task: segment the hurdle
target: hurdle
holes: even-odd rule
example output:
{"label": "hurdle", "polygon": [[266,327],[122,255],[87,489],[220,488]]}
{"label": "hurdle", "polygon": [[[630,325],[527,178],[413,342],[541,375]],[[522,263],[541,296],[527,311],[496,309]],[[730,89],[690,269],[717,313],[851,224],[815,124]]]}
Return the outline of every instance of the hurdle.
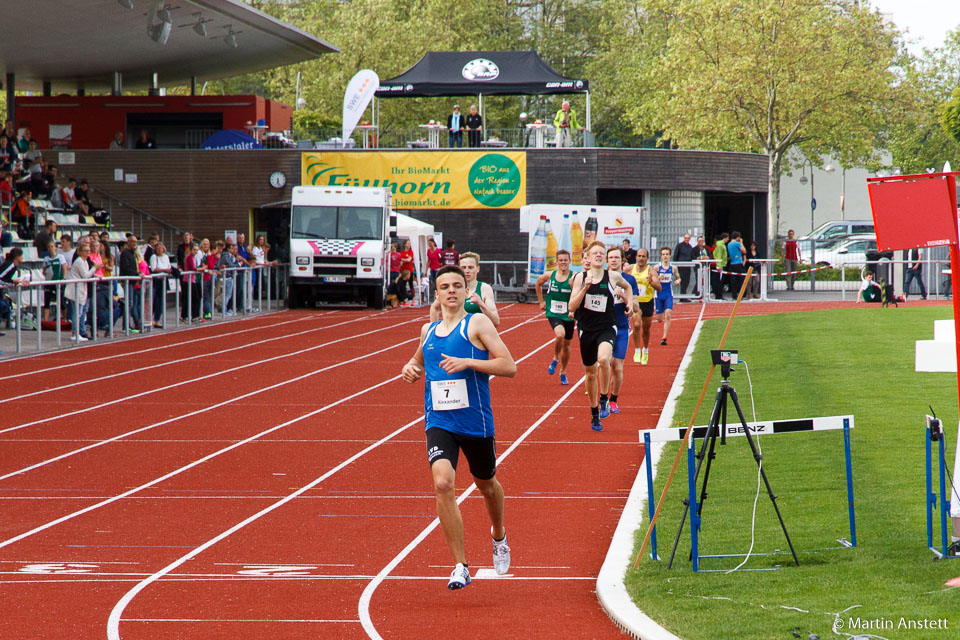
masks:
{"label": "hurdle", "polygon": [[[856,547],[857,543],[850,438],[850,431],[854,426],[854,415],[752,422],[747,424],[751,435],[774,435],[805,432],[839,430],[843,431],[849,527],[850,538],[838,540],[843,547]],[[705,555],[699,553],[699,534],[701,519],[697,514],[697,497],[695,471],[696,459],[694,439],[707,437],[708,426],[694,426],[687,443],[688,479],[688,497],[691,516],[691,556],[694,572],[720,571],[700,569],[700,559],[705,558],[741,557],[747,554],[727,554]],[[652,521],[655,508],[651,451],[652,442],[683,441],[688,428],[639,430],[640,441],[644,446],[648,499],[648,514]],[[726,426],[726,436],[743,437],[747,433],[741,423]],[[658,562],[656,527],[651,530],[650,558]],[[761,553],[754,553],[750,555],[770,555]]]}
{"label": "hurdle", "polygon": [[[956,559],[960,556],[949,553],[950,549],[950,537],[948,533],[948,517],[951,507],[951,494],[952,486],[947,488],[947,464],[945,448],[945,439],[940,420],[927,414],[925,433],[926,489],[926,512],[927,540],[928,548],[940,559]],[[938,442],[939,496],[933,490],[933,480],[932,445],[934,441]],[[940,521],[941,549],[937,549],[933,543],[933,517],[939,501]]]}

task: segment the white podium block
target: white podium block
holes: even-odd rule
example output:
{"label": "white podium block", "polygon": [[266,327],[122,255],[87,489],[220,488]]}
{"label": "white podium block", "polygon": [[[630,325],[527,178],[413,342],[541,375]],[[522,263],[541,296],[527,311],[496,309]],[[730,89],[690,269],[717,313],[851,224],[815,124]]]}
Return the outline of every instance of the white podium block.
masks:
{"label": "white podium block", "polygon": [[957,372],[956,343],[937,340],[917,340],[916,345],[915,358],[915,371],[922,372]]}
{"label": "white podium block", "polygon": [[942,342],[955,342],[955,333],[954,320],[938,320],[934,322],[934,340]]}

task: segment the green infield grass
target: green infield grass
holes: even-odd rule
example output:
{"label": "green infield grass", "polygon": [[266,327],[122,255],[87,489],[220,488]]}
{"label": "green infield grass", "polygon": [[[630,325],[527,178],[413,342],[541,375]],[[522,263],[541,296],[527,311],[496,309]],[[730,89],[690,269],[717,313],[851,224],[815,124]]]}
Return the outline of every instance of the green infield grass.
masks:
{"label": "green infield grass", "polygon": [[[842,431],[761,436],[763,463],[800,561],[795,567],[769,498],[762,486],[756,512],[754,552],[779,554],[751,557],[744,568],[776,570],[699,573],[691,572],[689,518],[682,533],[673,569],[666,568],[688,490],[686,454],[681,461],[657,524],[659,563],[650,559],[649,546],[638,569],[627,570],[627,587],[640,609],[676,635],[689,640],[807,638],[812,632],[822,639],[869,634],[873,637],[942,640],[960,637],[960,589],[944,587],[945,582],[960,575],[960,559],[935,562],[926,540],[924,453],[924,416],[932,405],[945,426],[949,467],[951,471],[958,424],[957,379],[953,373],[918,373],[914,371],[915,339],[933,339],[933,321],[952,317],[951,307],[888,308],[866,307],[852,309],[803,312],[737,318],[724,347],[737,349],[749,366],[758,421],[851,414],[856,418],[851,437],[858,546],[846,549],[837,540],[849,537]],[[757,488],[757,468],[745,438],[736,437],[717,447],[703,512],[700,554],[743,554],[750,547],[752,511]],[[719,345],[726,319],[706,322],[700,335],[672,424],[686,427],[711,364],[709,350]],[[746,416],[752,422],[751,396],[745,368],[741,364],[730,377]],[[654,496],[658,501],[677,452],[678,443],[667,444],[658,465]],[[707,424],[721,377],[718,366],[695,423]],[[743,558],[702,559],[701,569],[733,569]],[[647,514],[636,538],[636,554],[648,526]],[[939,546],[939,521],[936,517],[934,543]],[[738,421],[731,402],[728,421]],[[839,614],[838,635],[833,631]]]}

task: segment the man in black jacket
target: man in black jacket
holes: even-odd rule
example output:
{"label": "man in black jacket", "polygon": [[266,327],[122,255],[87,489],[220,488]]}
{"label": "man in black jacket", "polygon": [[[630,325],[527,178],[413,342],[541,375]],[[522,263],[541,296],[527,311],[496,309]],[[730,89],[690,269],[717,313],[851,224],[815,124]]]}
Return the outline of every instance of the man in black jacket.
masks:
{"label": "man in black jacket", "polygon": [[[125,247],[119,256],[119,276],[140,277],[138,261],[136,256],[137,242],[137,237],[131,234],[127,238]],[[121,285],[125,292],[129,292],[130,296],[126,298],[129,308],[129,316],[132,322],[132,331],[139,332],[141,327],[140,308],[140,299],[141,291],[139,282],[126,281]]]}
{"label": "man in black jacket", "polygon": [[[691,235],[687,233],[683,235],[683,240],[676,245],[673,252],[673,258],[674,262],[691,262],[694,257],[694,252],[693,247],[690,243]],[[678,268],[681,281],[679,294],[687,294],[691,273],[691,267],[687,266],[682,266]]]}

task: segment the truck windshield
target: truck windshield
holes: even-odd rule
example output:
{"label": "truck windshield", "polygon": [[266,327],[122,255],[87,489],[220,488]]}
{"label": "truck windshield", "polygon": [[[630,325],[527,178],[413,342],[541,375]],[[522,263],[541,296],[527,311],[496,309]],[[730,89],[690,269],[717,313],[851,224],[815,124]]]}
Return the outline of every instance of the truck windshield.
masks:
{"label": "truck windshield", "polygon": [[313,239],[382,239],[383,209],[379,207],[347,207],[298,205],[292,207],[292,238]]}

